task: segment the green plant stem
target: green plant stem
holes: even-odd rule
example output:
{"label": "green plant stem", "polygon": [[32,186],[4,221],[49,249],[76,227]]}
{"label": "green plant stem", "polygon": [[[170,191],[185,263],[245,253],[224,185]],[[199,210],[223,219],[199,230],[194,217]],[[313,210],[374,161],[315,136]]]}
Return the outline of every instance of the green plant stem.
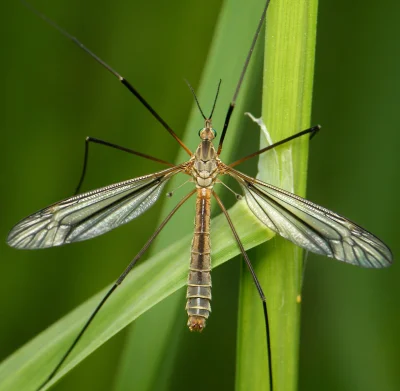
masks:
{"label": "green plant stem", "polygon": [[[263,94],[262,116],[274,143],[308,127],[310,123],[316,30],[317,0],[292,1],[288,0],[271,1],[267,17]],[[285,391],[297,390],[302,270],[303,272],[302,249],[277,236],[250,253],[258,277],[264,290],[267,300],[270,328],[274,390]],[[236,390],[268,390],[269,379],[265,337],[265,329],[261,302],[252,280],[247,270],[243,270],[240,297],[237,369]],[[308,137],[304,137],[277,148],[276,152],[260,156],[259,171],[259,178],[300,195],[305,196],[307,169]],[[261,136],[261,147],[266,145],[264,136]]]}

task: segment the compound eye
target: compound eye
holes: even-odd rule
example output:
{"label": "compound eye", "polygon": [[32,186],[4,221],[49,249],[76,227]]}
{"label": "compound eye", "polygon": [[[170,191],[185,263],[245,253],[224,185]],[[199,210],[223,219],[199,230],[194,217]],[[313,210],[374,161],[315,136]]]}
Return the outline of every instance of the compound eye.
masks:
{"label": "compound eye", "polygon": [[209,132],[210,130],[213,136],[214,139],[217,135],[217,133],[215,129],[211,128],[203,128],[198,131],[199,138],[203,138],[202,135],[203,132],[208,130]]}

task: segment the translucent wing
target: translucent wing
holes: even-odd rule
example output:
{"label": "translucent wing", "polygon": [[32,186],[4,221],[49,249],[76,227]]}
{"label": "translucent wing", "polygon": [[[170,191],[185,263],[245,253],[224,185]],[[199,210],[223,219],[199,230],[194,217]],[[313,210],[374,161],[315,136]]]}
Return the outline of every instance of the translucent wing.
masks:
{"label": "translucent wing", "polygon": [[249,207],[262,223],[275,232],[299,246],[309,251],[331,257],[341,261],[367,268],[380,268],[389,266],[392,261],[392,254],[389,248],[379,239],[356,224],[337,214],[291,193],[245,175],[228,167],[226,171],[240,183],[244,191],[246,200]]}
{"label": "translucent wing", "polygon": [[54,204],[33,214],[19,222],[8,235],[7,242],[11,247],[26,249],[34,249],[58,246],[68,243],[89,239],[102,234],[130,221],[143,213],[156,202],[164,185],[169,178],[183,169],[179,166],[156,173],[136,178],[104,187],[99,189],[75,196]]}

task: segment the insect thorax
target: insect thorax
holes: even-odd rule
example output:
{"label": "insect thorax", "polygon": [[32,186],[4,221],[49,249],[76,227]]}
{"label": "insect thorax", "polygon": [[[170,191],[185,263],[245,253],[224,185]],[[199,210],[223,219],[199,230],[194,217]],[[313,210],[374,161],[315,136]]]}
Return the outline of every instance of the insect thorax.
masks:
{"label": "insect thorax", "polygon": [[211,141],[209,140],[202,140],[197,149],[195,153],[191,173],[198,187],[207,188],[212,187],[218,174],[218,164],[217,153]]}

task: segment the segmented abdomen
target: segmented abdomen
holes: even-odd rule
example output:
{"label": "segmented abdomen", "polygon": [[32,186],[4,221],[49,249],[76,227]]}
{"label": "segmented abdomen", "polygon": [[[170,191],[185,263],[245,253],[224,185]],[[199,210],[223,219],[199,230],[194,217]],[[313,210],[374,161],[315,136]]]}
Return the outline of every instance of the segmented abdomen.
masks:
{"label": "segmented abdomen", "polygon": [[188,322],[188,326],[191,331],[201,331],[205,327],[206,321],[211,311],[211,277],[210,234],[211,189],[199,188],[197,191],[196,208],[195,223],[195,230],[191,248],[191,259],[188,279],[187,298],[186,309],[189,317]]}

